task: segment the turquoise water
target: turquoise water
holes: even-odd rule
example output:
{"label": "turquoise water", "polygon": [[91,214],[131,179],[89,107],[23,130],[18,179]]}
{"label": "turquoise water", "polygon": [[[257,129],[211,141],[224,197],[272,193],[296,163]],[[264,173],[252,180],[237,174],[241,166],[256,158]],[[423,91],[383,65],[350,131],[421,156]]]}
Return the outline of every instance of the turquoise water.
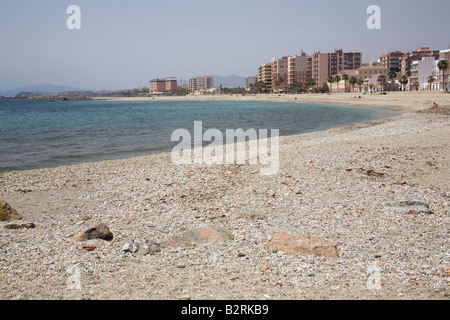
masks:
{"label": "turquoise water", "polygon": [[202,121],[204,131],[210,128],[216,128],[225,133],[225,129],[269,129],[279,129],[281,136],[290,135],[322,130],[353,123],[376,120],[394,114],[386,108],[352,108],[320,104],[241,101],[147,101],[143,102],[95,101],[10,100],[9,100],[0,100],[0,172],[60,166],[95,161],[107,160],[170,151],[177,142],[171,142],[172,131],[181,128],[189,130],[193,136],[194,121]]}

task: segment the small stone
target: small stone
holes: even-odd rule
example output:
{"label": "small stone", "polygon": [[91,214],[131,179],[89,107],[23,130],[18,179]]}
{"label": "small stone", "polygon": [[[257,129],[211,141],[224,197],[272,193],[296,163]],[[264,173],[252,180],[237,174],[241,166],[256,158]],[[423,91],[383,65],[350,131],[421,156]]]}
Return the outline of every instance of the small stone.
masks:
{"label": "small stone", "polygon": [[102,223],[98,225],[85,231],[80,234],[74,236],[69,240],[76,241],[84,241],[88,240],[97,239],[109,240],[113,239],[113,235],[112,233],[106,224]]}
{"label": "small stone", "polygon": [[178,263],[177,266],[177,268],[186,268],[186,265],[182,263]]}
{"label": "small stone", "polygon": [[27,223],[25,224],[13,224],[7,225],[3,228],[8,229],[30,229],[35,228],[35,224],[33,223]]}
{"label": "small stone", "polygon": [[94,245],[84,245],[83,244],[82,249],[88,251],[92,251],[96,249],[97,247]]}
{"label": "small stone", "polygon": [[269,268],[269,267],[265,265],[261,267],[261,271],[264,272],[268,270]]}
{"label": "small stone", "polygon": [[0,221],[10,221],[21,220],[22,218],[15,209],[12,208],[9,204],[2,200],[0,200]]}

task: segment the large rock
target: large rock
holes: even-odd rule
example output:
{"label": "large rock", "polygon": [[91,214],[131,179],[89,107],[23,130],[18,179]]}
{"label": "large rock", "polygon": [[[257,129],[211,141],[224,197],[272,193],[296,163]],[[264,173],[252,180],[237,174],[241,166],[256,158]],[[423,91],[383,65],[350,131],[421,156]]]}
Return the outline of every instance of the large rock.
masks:
{"label": "large rock", "polygon": [[216,243],[225,242],[233,239],[233,236],[231,232],[221,227],[217,226],[211,226],[205,225],[197,228],[191,229],[179,235],[175,235],[163,242],[163,247],[191,247],[203,243]]}
{"label": "large rock", "polygon": [[71,238],[72,241],[83,241],[95,239],[111,240],[113,239],[113,235],[112,233],[106,224],[102,223],[96,226],[85,231],[79,234],[72,237]]}
{"label": "large rock", "polygon": [[335,243],[327,241],[315,236],[306,235],[298,234],[300,235],[295,235],[288,233],[277,233],[273,235],[271,240],[268,245],[270,249],[284,252],[288,254],[297,255],[313,255],[331,257],[339,257],[338,251]]}
{"label": "large rock", "polygon": [[0,200],[0,221],[10,221],[21,220],[22,218],[15,209],[12,208],[9,204],[2,200]]}

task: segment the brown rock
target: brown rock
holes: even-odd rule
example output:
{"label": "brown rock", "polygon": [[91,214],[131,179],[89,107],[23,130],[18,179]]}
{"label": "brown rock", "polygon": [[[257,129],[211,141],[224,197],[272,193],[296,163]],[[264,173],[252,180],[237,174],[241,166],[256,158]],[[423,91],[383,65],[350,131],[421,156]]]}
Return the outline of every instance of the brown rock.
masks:
{"label": "brown rock", "polygon": [[339,257],[339,255],[335,244],[331,242],[327,241],[315,236],[305,235],[295,235],[287,233],[278,233],[273,235],[271,240],[268,245],[270,249],[278,251],[282,251],[288,254],[311,255],[323,256],[330,257]]}
{"label": "brown rock", "polygon": [[9,204],[2,200],[0,200],[0,221],[10,221],[21,220],[22,218],[15,209],[12,208]]}
{"label": "brown rock", "polygon": [[200,227],[189,230],[180,235],[176,235],[171,237],[162,243],[164,247],[180,246],[181,247],[190,246],[194,246],[201,243],[213,243],[224,242],[233,239],[233,235],[227,230],[223,228],[216,226],[209,226],[205,225]]}
{"label": "brown rock", "polygon": [[71,238],[72,241],[84,241],[88,240],[97,239],[109,240],[113,239],[113,235],[112,233],[106,224],[102,223],[81,233],[72,237]]}
{"label": "brown rock", "polygon": [[5,226],[4,228],[7,229],[28,229],[35,228],[35,224],[33,223],[27,223],[25,224],[10,224]]}

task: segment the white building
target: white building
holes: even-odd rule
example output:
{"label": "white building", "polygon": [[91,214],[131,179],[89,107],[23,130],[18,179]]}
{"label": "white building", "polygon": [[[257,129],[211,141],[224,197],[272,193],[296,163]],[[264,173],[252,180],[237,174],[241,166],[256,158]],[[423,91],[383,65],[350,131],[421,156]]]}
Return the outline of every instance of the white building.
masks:
{"label": "white building", "polygon": [[[411,66],[411,75],[409,81],[410,85],[416,86],[413,84],[417,83],[420,84],[416,87],[422,90],[436,90],[440,88],[437,82],[437,77],[436,70],[437,62],[434,57],[424,57],[420,60],[414,61]],[[430,88],[429,77],[432,76],[436,79],[434,80]]]}
{"label": "white building", "polygon": [[[442,72],[439,70],[438,80],[439,84],[445,83],[442,89],[450,89],[449,87],[450,83],[450,69],[447,69],[445,72],[445,78],[443,82],[442,76]],[[450,49],[443,49],[445,50],[440,50],[439,55],[439,60],[446,60],[450,62]]]}

